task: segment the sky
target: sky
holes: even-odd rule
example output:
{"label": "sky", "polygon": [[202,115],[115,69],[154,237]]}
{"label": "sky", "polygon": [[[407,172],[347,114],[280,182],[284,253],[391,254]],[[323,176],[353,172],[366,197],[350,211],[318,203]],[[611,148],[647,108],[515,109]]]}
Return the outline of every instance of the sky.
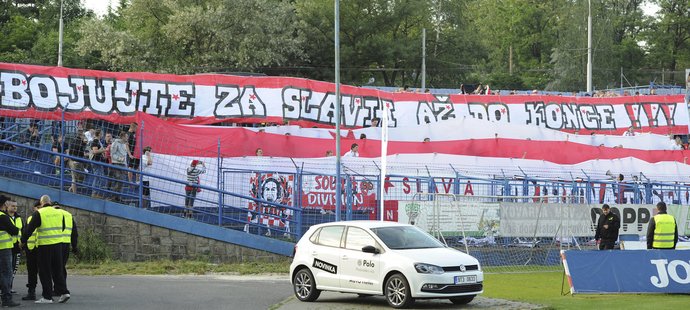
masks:
{"label": "sky", "polygon": [[102,15],[106,14],[108,5],[111,4],[113,8],[114,9],[117,5],[117,1],[105,0],[82,0],[82,2],[86,8],[93,10],[98,16],[102,16]]}
{"label": "sky", "polygon": [[[82,0],[86,8],[93,10],[98,16],[102,16],[107,12],[107,8],[110,3],[113,7],[113,8],[117,6],[117,1],[107,0]],[[648,2],[645,2],[642,7],[643,10],[646,15],[654,15],[659,9],[659,7]]]}

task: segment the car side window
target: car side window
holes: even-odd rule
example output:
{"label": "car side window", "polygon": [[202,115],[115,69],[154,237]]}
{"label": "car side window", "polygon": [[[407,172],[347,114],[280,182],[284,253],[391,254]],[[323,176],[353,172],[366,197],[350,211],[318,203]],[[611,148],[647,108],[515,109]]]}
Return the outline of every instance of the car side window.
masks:
{"label": "car side window", "polygon": [[323,227],[320,232],[317,243],[320,245],[336,247],[340,247],[344,226],[331,226],[327,227]]}
{"label": "car side window", "polygon": [[364,230],[359,228],[353,227],[349,227],[347,231],[345,247],[348,249],[354,250],[361,251],[364,246],[376,246],[376,242],[374,238],[368,233]]}
{"label": "car side window", "polygon": [[319,233],[320,235],[321,229],[318,229],[311,235],[309,239],[311,243],[317,244]]}

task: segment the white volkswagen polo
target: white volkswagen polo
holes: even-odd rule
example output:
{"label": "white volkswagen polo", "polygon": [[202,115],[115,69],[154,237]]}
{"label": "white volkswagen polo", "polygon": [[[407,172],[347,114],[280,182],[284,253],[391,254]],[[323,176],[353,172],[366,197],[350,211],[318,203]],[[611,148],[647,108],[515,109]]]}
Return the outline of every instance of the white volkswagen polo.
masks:
{"label": "white volkswagen polo", "polygon": [[299,300],[307,302],[316,300],[322,290],[369,295],[384,295],[389,305],[395,308],[404,308],[409,306],[417,299],[433,299],[446,298],[456,304],[467,304],[478,294],[483,293],[483,273],[477,259],[459,251],[448,247],[430,235],[415,226],[393,222],[373,221],[351,221],[321,224],[312,226],[295,246],[294,257],[290,268],[293,287],[296,296]]}

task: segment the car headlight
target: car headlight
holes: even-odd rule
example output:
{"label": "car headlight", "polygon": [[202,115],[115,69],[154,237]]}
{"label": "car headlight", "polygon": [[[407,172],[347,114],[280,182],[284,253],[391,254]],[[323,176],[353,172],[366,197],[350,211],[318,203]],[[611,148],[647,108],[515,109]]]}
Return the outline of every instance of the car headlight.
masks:
{"label": "car headlight", "polygon": [[435,265],[422,263],[415,263],[414,266],[416,270],[418,273],[431,274],[440,274],[444,273],[444,270],[440,267]]}

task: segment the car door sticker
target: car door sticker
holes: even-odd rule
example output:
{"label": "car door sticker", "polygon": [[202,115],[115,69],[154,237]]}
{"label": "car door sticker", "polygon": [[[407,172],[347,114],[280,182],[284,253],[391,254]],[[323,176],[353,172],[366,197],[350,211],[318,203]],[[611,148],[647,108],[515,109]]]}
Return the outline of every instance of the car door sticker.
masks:
{"label": "car door sticker", "polygon": [[331,264],[324,261],[318,259],[314,259],[313,266],[315,268],[320,269],[333,274],[337,274],[337,266]]}
{"label": "car door sticker", "polygon": [[375,272],[375,264],[373,260],[363,260],[359,259],[358,261],[357,259],[357,267],[354,269],[360,272],[373,273]]}

